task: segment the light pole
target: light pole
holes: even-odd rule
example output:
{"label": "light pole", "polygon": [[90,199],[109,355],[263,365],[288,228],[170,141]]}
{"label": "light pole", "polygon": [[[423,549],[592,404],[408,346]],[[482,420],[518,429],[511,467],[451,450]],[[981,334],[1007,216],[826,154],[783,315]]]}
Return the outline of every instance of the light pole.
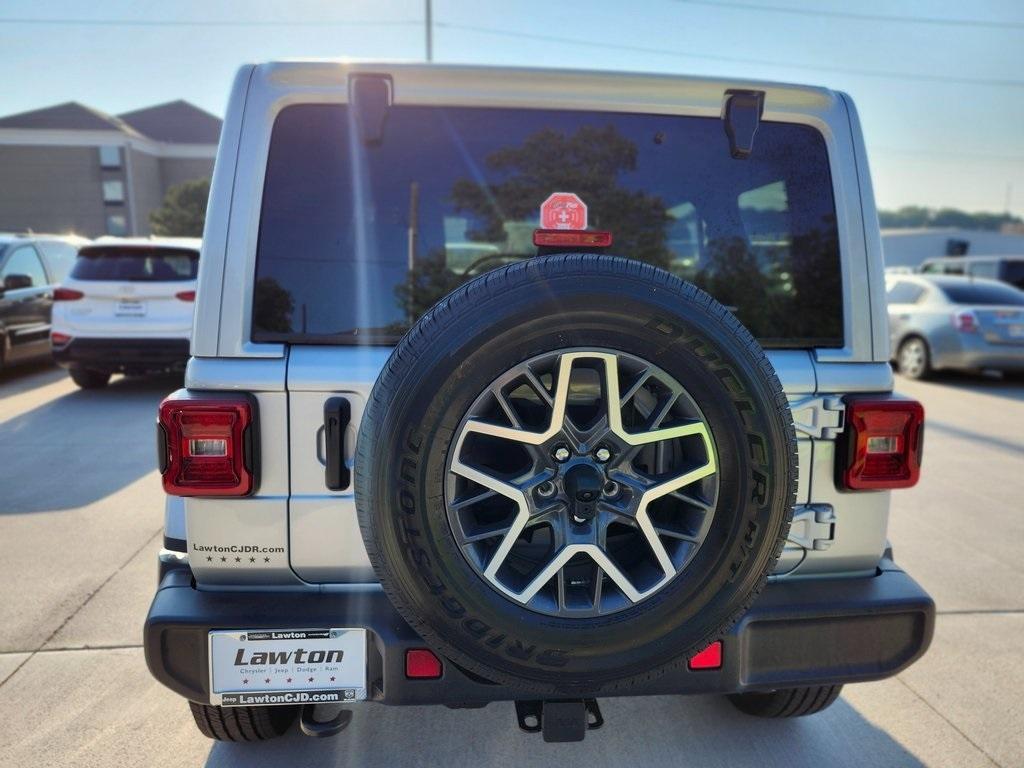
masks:
{"label": "light pole", "polygon": [[432,20],[432,0],[425,0],[425,18],[426,62],[433,62]]}

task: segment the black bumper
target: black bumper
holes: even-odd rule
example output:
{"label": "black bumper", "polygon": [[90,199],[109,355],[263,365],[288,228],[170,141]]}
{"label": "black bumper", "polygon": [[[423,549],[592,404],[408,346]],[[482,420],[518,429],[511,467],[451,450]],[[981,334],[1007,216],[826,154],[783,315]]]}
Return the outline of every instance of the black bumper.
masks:
{"label": "black bumper", "polygon": [[[884,559],[876,576],[868,578],[788,581],[769,584],[750,610],[724,639],[721,669],[694,671],[681,668],[628,689],[573,691],[573,697],[721,693],[876,680],[896,674],[920,657],[930,644],[934,626],[935,604],[916,582],[889,561]],[[208,702],[207,633],[212,629],[238,629],[328,627],[364,627],[369,630],[368,687],[370,698],[389,704],[480,704],[498,700],[537,699],[536,694],[488,682],[447,662],[440,680],[410,680],[405,678],[405,650],[426,646],[377,587],[353,593],[219,592],[193,590],[188,568],[174,568],[164,573],[145,625],[144,644],[147,663],[153,675],[172,690],[193,701]]]}
{"label": "black bumper", "polygon": [[53,357],[58,364],[64,367],[78,367],[110,372],[139,373],[183,369],[189,358],[189,340],[177,338],[73,338],[67,345],[53,349]]}

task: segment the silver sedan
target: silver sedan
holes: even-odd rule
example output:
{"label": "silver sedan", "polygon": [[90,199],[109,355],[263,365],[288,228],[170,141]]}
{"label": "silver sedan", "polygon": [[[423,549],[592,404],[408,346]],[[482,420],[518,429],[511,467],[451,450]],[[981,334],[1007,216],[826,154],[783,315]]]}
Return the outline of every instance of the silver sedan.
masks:
{"label": "silver sedan", "polygon": [[887,278],[887,299],[890,324],[891,356],[901,374],[911,378],[923,378],[938,370],[972,370],[993,369],[1016,374],[1024,371],[1024,292],[1008,284],[988,279],[953,276],[891,275]]}

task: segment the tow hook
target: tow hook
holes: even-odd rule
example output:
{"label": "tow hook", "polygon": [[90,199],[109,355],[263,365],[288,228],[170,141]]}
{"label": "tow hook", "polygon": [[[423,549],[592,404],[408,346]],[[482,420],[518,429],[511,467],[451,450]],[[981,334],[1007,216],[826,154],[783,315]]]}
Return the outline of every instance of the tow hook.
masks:
{"label": "tow hook", "polygon": [[316,704],[308,703],[303,705],[300,714],[300,729],[304,735],[317,738],[325,738],[337,735],[351,723],[352,717],[352,710],[342,709],[330,720],[323,721],[315,719],[315,712]]}
{"label": "tow hook", "polygon": [[549,743],[576,742],[583,740],[588,730],[595,730],[605,723],[596,699],[562,699],[560,700],[538,700],[516,701],[515,706],[519,727],[524,731],[530,733],[542,732],[544,741]]}

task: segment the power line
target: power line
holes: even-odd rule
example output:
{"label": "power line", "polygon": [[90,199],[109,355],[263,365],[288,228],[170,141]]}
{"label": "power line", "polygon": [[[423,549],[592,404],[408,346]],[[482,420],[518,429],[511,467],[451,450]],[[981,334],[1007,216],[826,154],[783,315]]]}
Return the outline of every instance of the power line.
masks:
{"label": "power line", "polygon": [[0,24],[70,26],[162,27],[251,27],[255,28],[274,27],[361,27],[422,26],[423,20],[389,20],[385,21],[361,20],[331,20],[309,21],[279,20],[250,20],[240,21],[218,20],[174,20],[170,19],[156,20],[137,19],[83,18],[0,18]]}
{"label": "power line", "polygon": [[1024,81],[937,75],[932,74],[871,70],[799,63],[701,53],[688,53],[677,50],[608,42],[594,42],[559,36],[529,33],[472,25],[435,21],[435,27],[515,38],[526,39],[607,50],[614,50],[670,56],[680,58],[707,60],[763,66],[782,67],[820,72],[829,72],[887,79],[900,79],[917,81],[1018,88],[1024,87]]}
{"label": "power line", "polygon": [[1024,29],[1024,22],[991,21],[979,19],[923,17],[915,16],[897,16],[844,11],[808,9],[786,6],[761,5],[756,3],[710,0],[674,0],[677,2],[710,7],[817,17],[836,18],[851,20],[893,23],[906,23],[945,26],[990,28],[997,29]]}
{"label": "power line", "polygon": [[1024,155],[1003,154],[952,150],[924,150],[904,149],[872,145],[869,149],[869,154],[879,153],[926,157],[952,157],[986,161],[1005,162],[1024,162]]}

